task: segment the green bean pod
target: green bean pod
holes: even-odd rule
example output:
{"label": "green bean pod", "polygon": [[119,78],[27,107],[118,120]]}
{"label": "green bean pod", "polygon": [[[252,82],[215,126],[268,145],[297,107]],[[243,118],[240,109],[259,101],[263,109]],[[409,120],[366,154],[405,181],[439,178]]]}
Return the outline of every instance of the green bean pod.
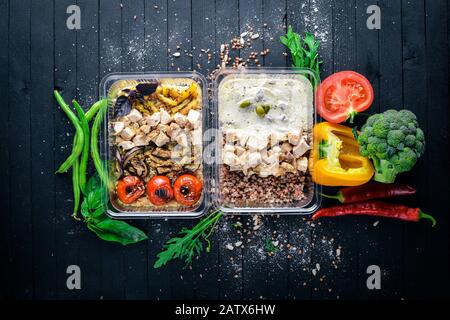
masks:
{"label": "green bean pod", "polygon": [[102,99],[94,103],[86,113],[85,112],[85,117],[88,122],[90,122],[90,120],[92,120],[97,113],[99,111],[103,104],[106,104],[106,99]]}
{"label": "green bean pod", "polygon": [[78,118],[80,119],[81,126],[83,130],[83,133],[85,137],[84,141],[83,148],[79,164],[79,186],[83,194],[85,194],[86,186],[86,179],[87,167],[89,156],[89,145],[90,141],[89,136],[90,135],[89,131],[89,125],[83,110],[77,101],[73,100],[72,102],[78,114]]}
{"label": "green bean pod", "polygon": [[74,201],[72,217],[77,220],[80,220],[78,216],[78,212],[80,201],[81,193],[80,195],[79,178],[79,160],[80,159],[76,158],[72,165],[72,177],[73,191],[74,197],[73,201]]}
{"label": "green bean pod", "polygon": [[67,171],[78,158],[82,151],[84,142],[84,135],[80,123],[78,119],[67,104],[63,99],[59,92],[55,90],[54,93],[56,99],[61,108],[65,113],[74,126],[76,131],[75,141],[71,155],[65,160],[63,164],[62,163],[56,173],[63,173]]}
{"label": "green bean pod", "polygon": [[[102,104],[106,102],[106,100],[100,100],[96,102],[95,102],[85,114],[85,117],[88,122],[89,123],[92,118],[96,115]],[[74,144],[78,137],[76,133],[75,133],[74,138],[75,136]],[[87,138],[85,135],[84,140],[89,139],[89,135]],[[72,152],[73,154],[73,151]]]}
{"label": "green bean pod", "polygon": [[100,127],[105,114],[107,109],[107,105],[106,100],[102,100],[103,102],[100,109],[97,114],[95,118],[94,122],[92,126],[91,137],[91,156],[93,160],[96,170],[100,178],[106,186],[108,182],[108,179],[106,169],[100,157],[98,145],[98,136],[100,131]]}

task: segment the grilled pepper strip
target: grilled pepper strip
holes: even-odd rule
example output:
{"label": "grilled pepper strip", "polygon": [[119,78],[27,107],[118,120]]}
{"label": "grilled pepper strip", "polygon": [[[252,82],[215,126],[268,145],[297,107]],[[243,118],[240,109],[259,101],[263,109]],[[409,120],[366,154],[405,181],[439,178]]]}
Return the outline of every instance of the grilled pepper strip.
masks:
{"label": "grilled pepper strip", "polygon": [[420,208],[412,208],[402,205],[387,203],[379,201],[369,201],[367,202],[340,205],[332,207],[321,209],[314,214],[312,218],[314,220],[323,217],[333,217],[349,215],[365,215],[398,219],[408,221],[417,222],[422,219],[427,219],[432,222],[432,226],[436,226],[436,220],[432,216],[425,213]]}
{"label": "grilled pepper strip", "polygon": [[368,182],[374,174],[374,170],[370,160],[360,155],[359,150],[359,145],[355,139],[351,128],[341,125],[325,122],[314,125],[313,133],[314,145],[310,158],[310,170],[312,178],[315,183],[327,186],[357,186]]}
{"label": "grilled pepper strip", "polygon": [[338,200],[342,203],[351,203],[370,200],[374,199],[389,198],[393,197],[402,196],[412,195],[416,193],[416,188],[403,184],[385,184],[373,182],[364,185],[358,186],[353,187],[341,188],[336,195],[330,195],[322,194],[324,197]]}

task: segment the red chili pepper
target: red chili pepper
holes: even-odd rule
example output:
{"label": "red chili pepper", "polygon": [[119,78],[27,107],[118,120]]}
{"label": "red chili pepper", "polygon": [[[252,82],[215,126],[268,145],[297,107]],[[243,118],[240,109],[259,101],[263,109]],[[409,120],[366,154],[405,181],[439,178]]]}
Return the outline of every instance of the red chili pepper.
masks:
{"label": "red chili pepper", "polygon": [[436,220],[432,216],[425,213],[420,208],[412,208],[402,205],[387,203],[379,201],[368,201],[359,203],[339,205],[337,206],[321,209],[312,216],[312,219],[315,220],[321,217],[332,217],[350,215],[365,215],[399,219],[409,221],[417,222],[422,219],[428,219],[432,222],[432,226],[435,226]]}
{"label": "red chili pepper", "polygon": [[416,188],[403,184],[391,184],[373,183],[369,183],[364,185],[353,187],[349,187],[340,189],[337,194],[333,196],[322,194],[324,197],[329,198],[336,199],[342,203],[351,203],[375,199],[396,197],[397,196],[401,196],[412,195],[416,193]]}

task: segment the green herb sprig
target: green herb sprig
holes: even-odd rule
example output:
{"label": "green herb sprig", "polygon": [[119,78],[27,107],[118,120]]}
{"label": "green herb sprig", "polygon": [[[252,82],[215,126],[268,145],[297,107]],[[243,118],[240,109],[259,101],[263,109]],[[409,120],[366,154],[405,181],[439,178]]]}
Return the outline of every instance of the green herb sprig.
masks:
{"label": "green herb sprig", "polygon": [[279,248],[276,246],[275,246],[271,237],[267,237],[265,241],[265,251],[269,254],[273,254],[279,251]]}
{"label": "green herb sprig", "polygon": [[160,268],[170,261],[178,258],[180,259],[184,259],[186,266],[191,265],[194,258],[200,254],[203,250],[204,241],[207,243],[206,252],[210,252],[211,244],[209,238],[217,224],[223,216],[223,212],[219,211],[214,211],[200,221],[191,229],[183,228],[178,235],[168,240],[165,244],[162,251],[157,255],[157,259],[154,264],[154,268]]}
{"label": "green herb sprig", "polygon": [[294,32],[291,26],[289,26],[288,31],[286,35],[280,37],[280,42],[288,48],[290,52],[292,61],[292,66],[298,68],[308,68],[315,72],[319,77],[320,71],[320,64],[318,50],[320,45],[320,42],[316,40],[313,34],[306,32],[304,37],[302,38],[300,34]]}

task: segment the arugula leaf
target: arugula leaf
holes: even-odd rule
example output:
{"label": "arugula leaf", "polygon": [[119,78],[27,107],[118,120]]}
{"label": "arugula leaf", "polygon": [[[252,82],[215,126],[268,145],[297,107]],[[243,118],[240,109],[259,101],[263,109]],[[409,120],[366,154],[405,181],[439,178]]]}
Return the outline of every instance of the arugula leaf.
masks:
{"label": "arugula leaf", "polygon": [[154,268],[160,268],[172,260],[179,258],[185,260],[186,266],[192,264],[193,259],[203,251],[203,239],[207,244],[206,251],[209,252],[211,244],[210,245],[209,237],[214,229],[214,228],[223,215],[222,211],[215,211],[204,218],[196,225],[192,229],[182,228],[178,235],[168,240],[163,247],[163,251],[157,255],[157,259],[154,264]]}
{"label": "arugula leaf", "polygon": [[[320,44],[311,33],[305,32],[305,35],[303,39],[300,35],[294,32],[290,25],[286,35],[280,37],[280,42],[288,48],[291,54],[292,66],[298,68],[309,68],[315,72],[319,75],[321,61],[319,59],[318,51]],[[309,79],[312,81],[315,79]],[[315,82],[314,85],[318,85]]]}

